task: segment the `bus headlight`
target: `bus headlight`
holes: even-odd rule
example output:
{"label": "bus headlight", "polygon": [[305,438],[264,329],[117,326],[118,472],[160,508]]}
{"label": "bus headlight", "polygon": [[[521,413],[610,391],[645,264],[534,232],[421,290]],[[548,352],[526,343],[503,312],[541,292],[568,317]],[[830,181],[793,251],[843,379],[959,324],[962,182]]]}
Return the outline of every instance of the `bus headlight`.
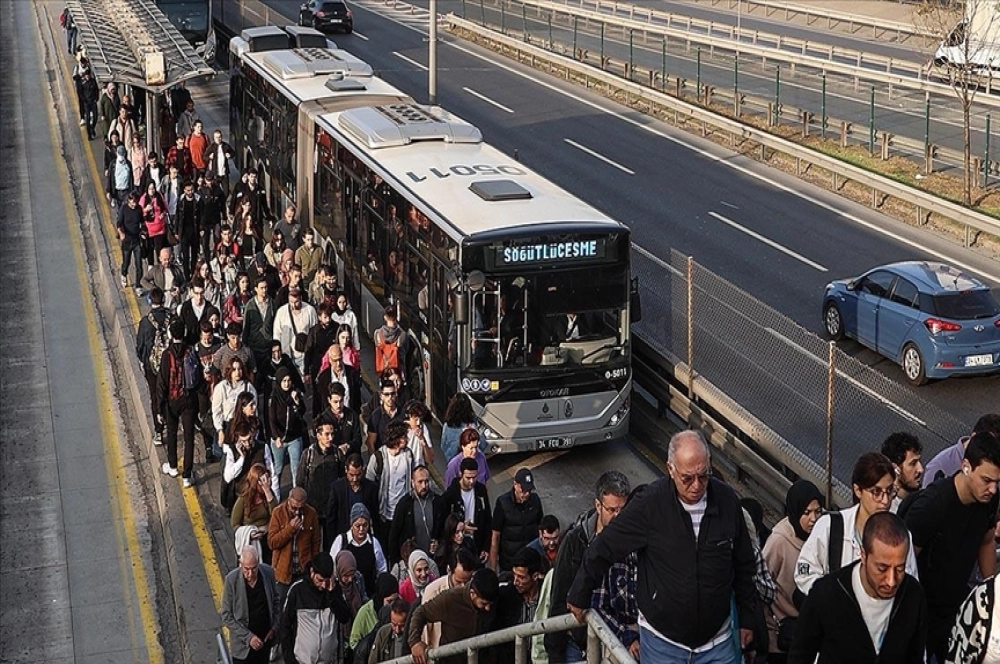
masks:
{"label": "bus headlight", "polygon": [[491,428],[483,426],[482,430],[484,435],[486,439],[491,440],[498,440],[501,438],[500,434]]}
{"label": "bus headlight", "polygon": [[615,427],[624,419],[628,412],[630,407],[630,396],[627,396],[620,407],[611,417],[606,424],[605,427]]}

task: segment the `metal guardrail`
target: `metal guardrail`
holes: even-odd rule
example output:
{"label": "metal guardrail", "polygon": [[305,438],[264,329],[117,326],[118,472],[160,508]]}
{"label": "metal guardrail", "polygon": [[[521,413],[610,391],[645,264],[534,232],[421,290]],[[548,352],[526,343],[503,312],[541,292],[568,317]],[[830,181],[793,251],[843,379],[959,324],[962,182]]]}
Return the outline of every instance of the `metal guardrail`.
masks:
{"label": "metal guardrail", "polygon": [[574,59],[496,32],[450,13],[447,17],[449,25],[491,41],[504,48],[524,55],[531,62],[547,62],[563,69],[568,78],[574,75],[584,79],[588,87],[595,83],[685,117],[702,125],[705,134],[709,131],[727,133],[736,140],[755,143],[763,149],[787,155],[804,164],[815,166],[831,173],[833,189],[840,189],[846,181],[854,182],[871,190],[873,207],[879,207],[886,195],[915,207],[918,222],[923,223],[927,214],[935,214],[971,229],[1000,236],[1000,220],[863,169],[774,135],[720,115],[712,111],[580,62]]}
{"label": "metal guardrail", "polygon": [[[753,30],[739,30],[729,24],[721,28],[724,36],[714,36],[719,26],[711,22],[644,8],[639,14],[647,17],[646,21],[634,19],[635,12],[622,16],[601,11],[602,6],[614,10],[621,6],[605,0],[577,0],[574,5],[546,0],[517,0],[521,4],[543,11],[616,26],[626,35],[633,31],[667,37],[727,52],[739,51],[741,55],[759,57],[766,61],[785,63],[793,67],[807,67],[822,73],[835,73],[857,81],[870,81],[896,88],[908,89],[936,95],[953,96],[954,92],[950,85],[929,79],[927,65],[842,48]],[[992,79],[987,79],[987,94],[977,97],[977,104],[1000,109],[1000,96],[990,95]],[[671,20],[685,24],[685,29],[672,27]],[[587,9],[584,4],[596,7]],[[697,25],[701,31],[692,30]]]}
{"label": "metal guardrail", "polygon": [[765,0],[690,0],[697,3],[706,2],[712,5],[725,4],[728,9],[741,8],[749,16],[756,10],[761,10],[768,19],[778,12],[783,12],[786,22],[799,15],[805,17],[808,25],[812,25],[821,20],[825,20],[827,29],[832,30],[839,24],[846,24],[850,33],[855,34],[861,29],[870,28],[872,37],[876,39],[884,38],[895,33],[897,43],[912,37],[924,38],[925,44],[940,42],[940,36],[914,25],[886,20],[852,13],[833,11],[826,8],[811,7],[794,3]]}

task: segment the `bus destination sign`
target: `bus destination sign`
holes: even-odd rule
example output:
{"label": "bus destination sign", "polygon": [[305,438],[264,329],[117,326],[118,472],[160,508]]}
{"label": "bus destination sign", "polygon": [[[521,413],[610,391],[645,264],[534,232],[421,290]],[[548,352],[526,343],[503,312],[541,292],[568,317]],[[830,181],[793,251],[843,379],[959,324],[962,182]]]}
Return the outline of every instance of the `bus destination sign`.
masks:
{"label": "bus destination sign", "polygon": [[524,265],[552,264],[572,262],[581,262],[604,259],[606,250],[605,239],[572,240],[534,244],[521,244],[514,246],[501,246],[495,247],[495,267],[510,267]]}

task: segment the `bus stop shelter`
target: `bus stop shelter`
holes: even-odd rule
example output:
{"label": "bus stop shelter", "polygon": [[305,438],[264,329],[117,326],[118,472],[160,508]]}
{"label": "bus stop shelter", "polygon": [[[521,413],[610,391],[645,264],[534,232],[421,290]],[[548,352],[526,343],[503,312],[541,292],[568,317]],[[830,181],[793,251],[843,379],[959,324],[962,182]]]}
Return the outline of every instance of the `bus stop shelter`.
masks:
{"label": "bus stop shelter", "polygon": [[215,71],[195,50],[160,10],[153,0],[67,0],[66,5],[78,29],[78,42],[85,50],[95,75],[101,85],[111,82],[146,89],[147,117],[146,143],[149,150],[157,150],[160,94],[180,82],[214,75]]}

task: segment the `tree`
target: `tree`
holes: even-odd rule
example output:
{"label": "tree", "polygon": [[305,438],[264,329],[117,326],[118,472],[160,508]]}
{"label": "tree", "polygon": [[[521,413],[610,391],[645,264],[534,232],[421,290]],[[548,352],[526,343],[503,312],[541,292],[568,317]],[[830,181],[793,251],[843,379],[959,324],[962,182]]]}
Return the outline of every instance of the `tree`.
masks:
{"label": "tree", "polygon": [[932,64],[938,74],[950,85],[958,100],[962,111],[964,155],[963,201],[966,206],[972,206],[972,192],[977,175],[972,166],[971,118],[973,105],[978,92],[1000,84],[1000,77],[992,71],[995,67],[1000,73],[1000,0],[965,0],[963,13],[959,13],[951,0],[924,0],[917,13],[917,20],[926,31],[941,37],[941,44],[936,53]]}

